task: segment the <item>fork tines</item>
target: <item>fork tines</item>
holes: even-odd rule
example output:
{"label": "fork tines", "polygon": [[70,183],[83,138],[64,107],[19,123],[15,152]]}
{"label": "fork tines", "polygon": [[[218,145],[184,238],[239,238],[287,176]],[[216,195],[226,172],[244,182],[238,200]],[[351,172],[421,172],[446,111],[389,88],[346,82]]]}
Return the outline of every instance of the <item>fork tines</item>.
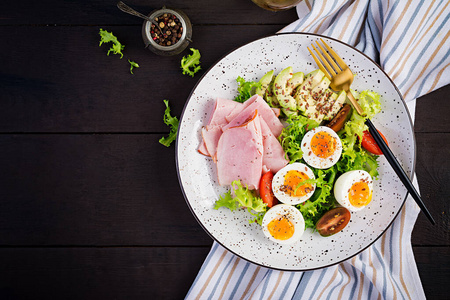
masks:
{"label": "fork tines", "polygon": [[318,41],[316,42],[320,50],[315,47],[314,44],[311,45],[315,52],[316,52],[320,59],[318,59],[312,50],[308,47],[307,48],[310,53],[322,72],[324,72],[329,79],[348,67],[345,63],[333,49],[321,38],[320,40],[328,51],[328,53]]}

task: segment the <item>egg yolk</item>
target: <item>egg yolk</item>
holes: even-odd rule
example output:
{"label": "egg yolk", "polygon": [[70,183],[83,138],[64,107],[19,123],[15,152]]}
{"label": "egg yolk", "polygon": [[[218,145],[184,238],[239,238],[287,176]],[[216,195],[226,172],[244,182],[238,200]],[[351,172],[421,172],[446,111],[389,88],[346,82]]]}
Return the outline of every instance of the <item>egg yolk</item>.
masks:
{"label": "egg yolk", "polygon": [[299,185],[303,182],[308,179],[309,179],[308,175],[302,172],[295,170],[291,170],[286,173],[284,179],[284,183],[280,190],[291,196],[300,197],[304,196],[313,190],[312,185],[308,184]]}
{"label": "egg yolk", "polygon": [[369,204],[372,198],[372,193],[367,183],[365,182],[360,181],[353,184],[349,191],[349,195],[348,193],[350,203],[355,207],[361,207],[365,206]]}
{"label": "egg yolk", "polygon": [[290,239],[293,235],[295,230],[294,226],[291,221],[289,221],[286,217],[282,216],[284,217],[273,219],[267,226],[268,231],[269,231],[273,238],[277,239],[278,240],[285,240]]}
{"label": "egg yolk", "polygon": [[336,142],[335,138],[328,133],[323,131],[320,131],[315,134],[312,138],[310,144],[313,153],[318,157],[323,158],[327,158],[332,155],[335,151],[337,142]]}

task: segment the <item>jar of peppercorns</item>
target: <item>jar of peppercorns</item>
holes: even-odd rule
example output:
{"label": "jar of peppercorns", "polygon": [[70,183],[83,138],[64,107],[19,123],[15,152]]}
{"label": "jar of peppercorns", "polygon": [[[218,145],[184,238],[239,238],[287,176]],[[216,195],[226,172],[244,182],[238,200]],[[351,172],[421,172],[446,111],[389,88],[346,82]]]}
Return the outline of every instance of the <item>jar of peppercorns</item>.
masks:
{"label": "jar of peppercorns", "polygon": [[188,17],[180,10],[163,7],[162,9],[156,10],[150,13],[149,17],[156,22],[152,23],[148,21],[145,21],[142,28],[142,34],[146,48],[159,55],[165,55],[167,56],[179,54],[187,47],[192,40],[192,26]]}

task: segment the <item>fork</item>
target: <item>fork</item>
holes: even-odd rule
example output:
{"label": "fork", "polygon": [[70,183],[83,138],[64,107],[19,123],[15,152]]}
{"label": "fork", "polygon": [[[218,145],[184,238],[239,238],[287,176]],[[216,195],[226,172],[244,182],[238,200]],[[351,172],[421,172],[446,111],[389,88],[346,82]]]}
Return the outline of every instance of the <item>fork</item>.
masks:
{"label": "fork", "polygon": [[[320,39],[327,50],[317,41],[316,42],[319,48],[318,50],[313,44],[311,45],[318,57],[314,53],[308,46],[307,48],[312,56],[319,68],[331,82],[330,85],[331,89],[338,91],[345,91],[349,99],[353,106],[360,115],[364,116],[365,114],[351,92],[350,87],[353,81],[353,74],[350,69],[334,50],[321,38]],[[369,118],[367,118],[365,122],[369,129],[370,133],[392,167],[413,198],[433,225],[435,225],[435,221],[426,207],[417,191],[394,155]]]}

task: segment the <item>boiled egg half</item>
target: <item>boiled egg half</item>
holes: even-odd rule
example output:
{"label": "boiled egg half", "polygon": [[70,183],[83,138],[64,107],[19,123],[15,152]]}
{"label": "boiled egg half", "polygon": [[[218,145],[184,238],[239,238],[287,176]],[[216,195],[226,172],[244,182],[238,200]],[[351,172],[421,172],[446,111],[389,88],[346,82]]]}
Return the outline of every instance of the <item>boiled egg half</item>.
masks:
{"label": "boiled egg half", "polygon": [[263,233],[272,241],[282,244],[292,244],[299,240],[305,230],[305,222],[303,217],[299,210],[293,206],[284,204],[278,204],[269,209],[265,214],[262,221]]}
{"label": "boiled egg half", "polygon": [[272,190],[276,198],[281,202],[285,204],[295,205],[307,201],[313,194],[316,187],[316,183],[307,183],[306,180],[310,181],[315,179],[315,176],[312,170],[306,165],[302,163],[292,163],[279,170],[275,175],[272,182]]}
{"label": "boiled egg half", "polygon": [[319,126],[307,132],[303,138],[301,144],[301,149],[303,152],[303,158],[307,164],[315,168],[322,169],[326,169],[332,167],[340,158],[342,151],[342,144],[339,137],[331,128],[324,126]]}
{"label": "boiled egg half", "polygon": [[334,195],[339,204],[351,211],[358,211],[362,209],[368,205],[372,201],[373,186],[373,182],[372,178],[369,173],[363,170],[355,170],[344,173],[336,180],[334,187]]}

